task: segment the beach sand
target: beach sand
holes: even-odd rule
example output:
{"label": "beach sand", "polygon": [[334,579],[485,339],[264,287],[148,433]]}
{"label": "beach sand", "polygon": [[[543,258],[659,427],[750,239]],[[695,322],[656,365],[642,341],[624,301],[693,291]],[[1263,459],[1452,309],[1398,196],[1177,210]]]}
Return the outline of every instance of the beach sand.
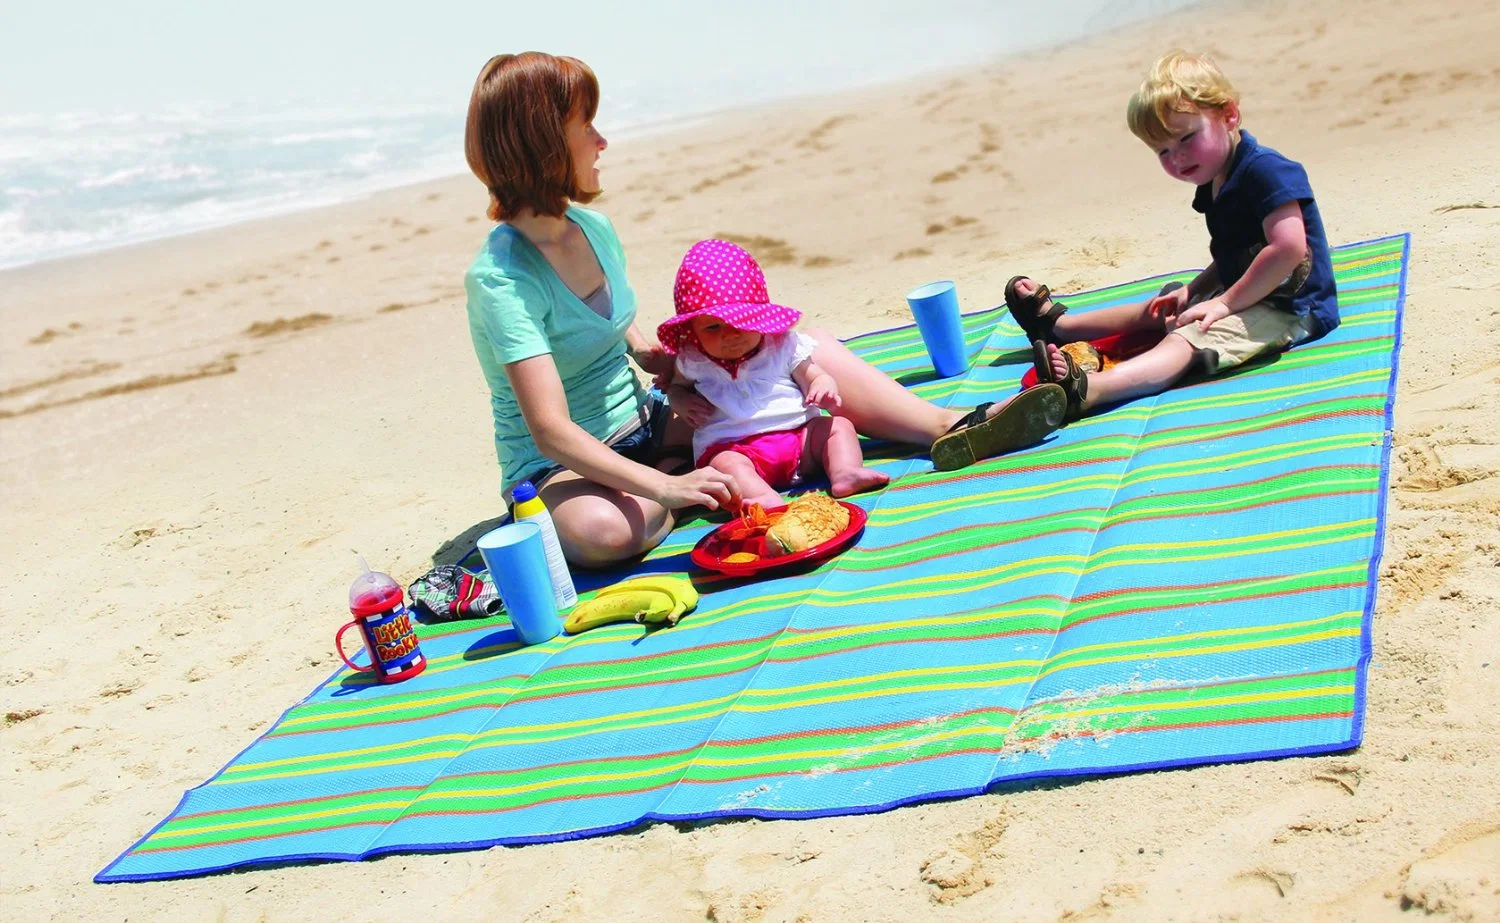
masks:
{"label": "beach sand", "polygon": [[1338,1],[1215,6],[972,71],[742,112],[670,133],[617,141],[604,156],[605,210],[624,239],[646,330],[669,313],[672,271],[689,244],[711,234],[743,240],[764,262],[774,296],[842,335],[908,322],[902,292],[930,279],[953,277],[968,311],[997,303],[1009,275],[1029,272],[1064,293],[1205,263],[1208,239],[1185,186],[1168,179],[1123,125],[1123,104],[1154,56],[1175,44],[1214,52],[1241,90],[1249,130],[1307,165],[1334,244],[1412,231],[1413,249],[1364,745],[1353,753],[1051,783],[866,816],[800,821],[662,825],[572,843],[295,866],[144,885],[92,885],[89,878],[330,673],[355,549],[405,583],[500,512],[486,392],[465,331],[461,276],[486,231],[481,187],[469,176],[378,194],[365,201],[0,274],[0,486],[5,496],[6,660],[1,666],[0,916],[10,920],[595,919],[626,920],[1387,920],[1418,911],[1466,920],[1500,919],[1500,477],[1500,146],[1500,9],[1479,0],[1431,4]]}

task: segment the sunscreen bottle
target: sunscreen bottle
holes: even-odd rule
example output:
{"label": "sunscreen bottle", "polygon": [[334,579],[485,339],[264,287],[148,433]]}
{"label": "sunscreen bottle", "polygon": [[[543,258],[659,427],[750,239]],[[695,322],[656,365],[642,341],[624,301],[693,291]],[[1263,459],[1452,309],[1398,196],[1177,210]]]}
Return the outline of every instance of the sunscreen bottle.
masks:
{"label": "sunscreen bottle", "polygon": [[561,611],[577,604],[577,595],[566,560],[563,554],[552,518],[530,481],[522,481],[514,487],[513,496],[514,501],[513,518],[517,521],[533,521],[540,527],[543,546],[552,582],[556,606]]}

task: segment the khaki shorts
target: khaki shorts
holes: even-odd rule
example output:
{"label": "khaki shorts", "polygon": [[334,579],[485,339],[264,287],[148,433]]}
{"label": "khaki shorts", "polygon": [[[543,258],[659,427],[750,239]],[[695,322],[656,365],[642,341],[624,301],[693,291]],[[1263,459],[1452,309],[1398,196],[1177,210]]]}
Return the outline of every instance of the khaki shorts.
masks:
{"label": "khaki shorts", "polygon": [[1188,341],[1199,352],[1198,360],[1209,374],[1240,365],[1263,353],[1283,350],[1304,339],[1309,334],[1308,317],[1297,316],[1262,302],[1215,322],[1206,332],[1194,323],[1168,331]]}

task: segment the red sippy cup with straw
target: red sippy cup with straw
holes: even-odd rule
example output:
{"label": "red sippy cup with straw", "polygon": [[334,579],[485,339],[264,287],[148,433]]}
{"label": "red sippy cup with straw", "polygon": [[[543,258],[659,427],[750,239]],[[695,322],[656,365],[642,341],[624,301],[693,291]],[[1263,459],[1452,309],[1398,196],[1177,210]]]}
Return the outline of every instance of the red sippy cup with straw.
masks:
{"label": "red sippy cup with straw", "polygon": [[[396,683],[420,674],[425,669],[426,661],[420,650],[401,587],[388,575],[370,570],[364,559],[359,557],[363,572],[350,587],[350,609],[355,618],[341,627],[336,634],[335,645],[340,657],[352,671],[373,671],[378,682],[383,684]],[[371,659],[370,666],[358,666],[344,653],[341,642],[345,631],[357,626]]]}

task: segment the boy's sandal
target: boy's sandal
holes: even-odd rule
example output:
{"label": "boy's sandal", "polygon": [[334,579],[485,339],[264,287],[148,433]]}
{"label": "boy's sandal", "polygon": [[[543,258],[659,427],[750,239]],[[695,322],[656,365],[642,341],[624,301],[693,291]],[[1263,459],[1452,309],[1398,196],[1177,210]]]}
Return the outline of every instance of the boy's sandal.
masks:
{"label": "boy's sandal", "polygon": [[1044,384],[1022,392],[1014,397],[993,416],[986,416],[994,402],[984,402],[962,418],[932,444],[930,452],[935,471],[957,470],[994,455],[1036,444],[1061,425],[1068,406],[1066,395],[1060,387]]}
{"label": "boy's sandal", "polygon": [[1012,316],[1030,340],[1053,340],[1052,334],[1055,323],[1068,309],[1065,305],[1052,299],[1050,289],[1045,285],[1039,285],[1030,295],[1022,296],[1016,291],[1016,282],[1031,277],[1018,275],[1011,278],[1004,288],[1005,302]]}
{"label": "boy's sandal", "polygon": [[1088,389],[1087,373],[1080,369],[1071,355],[1066,352],[1061,353],[1067,366],[1067,375],[1060,379],[1054,376],[1047,350],[1047,342],[1036,338],[1032,343],[1035,372],[1039,382],[1051,382],[1059,386],[1065,394],[1067,404],[1066,419],[1071,421],[1081,416]]}

